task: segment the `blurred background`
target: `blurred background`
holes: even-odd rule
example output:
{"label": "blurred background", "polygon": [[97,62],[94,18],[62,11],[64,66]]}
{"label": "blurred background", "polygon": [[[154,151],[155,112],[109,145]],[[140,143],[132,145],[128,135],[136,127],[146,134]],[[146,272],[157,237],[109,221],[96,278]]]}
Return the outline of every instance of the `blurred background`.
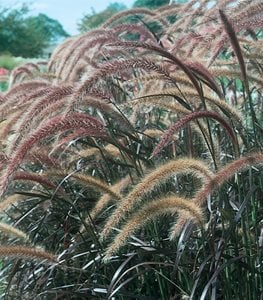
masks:
{"label": "blurred background", "polygon": [[[118,2],[114,2],[107,0],[100,1],[94,0],[77,0],[73,1],[55,0],[42,0],[30,1],[26,0],[22,2],[10,0],[2,0],[0,4],[0,91],[4,91],[7,87],[8,76],[11,70],[28,60],[33,61],[35,60],[48,59],[58,44],[68,37],[73,35],[77,35],[97,27],[117,12],[133,7],[137,7],[156,8],[165,4],[169,4],[170,0],[123,0]],[[186,0],[178,0],[175,2],[186,2]]]}

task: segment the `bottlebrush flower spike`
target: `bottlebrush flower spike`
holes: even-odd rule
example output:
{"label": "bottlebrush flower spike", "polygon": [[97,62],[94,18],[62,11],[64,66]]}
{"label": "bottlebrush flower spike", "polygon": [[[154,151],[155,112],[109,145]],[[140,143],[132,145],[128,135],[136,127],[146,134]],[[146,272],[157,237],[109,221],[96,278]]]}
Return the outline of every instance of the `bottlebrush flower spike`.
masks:
{"label": "bottlebrush flower spike", "polygon": [[57,116],[52,118],[35,130],[29,137],[24,139],[11,157],[9,163],[5,172],[2,177],[1,188],[0,194],[3,195],[7,187],[9,181],[12,174],[23,160],[25,156],[31,149],[35,145],[40,141],[45,138],[51,135],[70,130],[76,130],[81,128],[85,128],[89,132],[90,136],[101,137],[107,137],[108,135],[106,129],[102,123],[95,118],[81,113],[72,113],[65,118],[64,116]]}
{"label": "bottlebrush flower spike", "polygon": [[174,214],[177,212],[181,213],[187,217],[187,219],[191,219],[200,224],[202,224],[203,218],[201,209],[191,201],[189,199],[181,198],[173,196],[169,196],[154,201],[145,205],[129,219],[122,229],[120,233],[115,237],[113,242],[107,250],[104,259],[106,261],[124,244],[129,235],[143,226],[148,222],[155,219],[161,215]]}
{"label": "bottlebrush flower spike", "polygon": [[[196,194],[195,198],[191,201],[200,207],[203,205],[207,198],[211,194],[224,183],[231,178],[234,174],[238,172],[243,171],[254,165],[263,165],[263,153],[258,153],[250,154],[250,155],[237,159],[232,162],[227,164],[214,175],[212,179],[208,180]],[[173,227],[171,231],[170,238],[173,239],[178,235],[187,220],[184,216],[180,216],[177,222]]]}
{"label": "bottlebrush flower spike", "polygon": [[67,136],[62,139],[57,141],[53,147],[52,152],[53,153],[55,152],[60,151],[64,144],[69,144],[77,140],[78,139],[82,138],[86,136],[89,136],[89,130],[81,128],[81,129],[76,130],[71,134]]}
{"label": "bottlebrush flower spike", "polygon": [[30,81],[30,82],[18,84],[12,88],[5,94],[3,103],[1,103],[1,117],[3,118],[13,107],[14,106],[20,106],[29,101],[33,99],[41,96],[47,93],[48,90],[53,88],[51,86],[44,82],[38,81]]}
{"label": "bottlebrush flower spike", "polygon": [[146,43],[142,42],[124,41],[116,41],[118,42],[113,42],[108,45],[110,46],[128,48],[141,48],[152,51],[159,54],[159,55],[168,59],[171,61],[185,73],[189,78],[192,83],[196,89],[201,99],[202,97],[202,92],[194,74],[190,68],[180,59],[166,50],[159,46],[154,44]]}
{"label": "bottlebrush flower spike", "polygon": [[231,44],[239,62],[239,63],[241,70],[242,77],[245,84],[247,83],[247,79],[245,63],[243,58],[241,48],[238,41],[236,34],[231,23],[226,16],[222,10],[219,10],[220,17],[222,21],[226,32],[230,40]]}
{"label": "bottlebrush flower spike", "polygon": [[71,107],[77,103],[78,97],[85,95],[89,92],[93,92],[93,87],[98,81],[107,76],[113,75],[114,73],[130,69],[141,68],[150,71],[158,73],[162,75],[166,78],[171,81],[172,80],[168,71],[160,65],[147,58],[144,57],[144,59],[135,58],[125,59],[117,59],[103,64],[91,77],[87,79],[78,86],[78,88],[73,96],[73,101],[72,99]]}
{"label": "bottlebrush flower spike", "polygon": [[141,202],[143,197],[148,193],[152,191],[159,185],[167,180],[174,174],[182,174],[189,173],[194,175],[203,180],[207,178],[212,178],[213,174],[209,169],[202,161],[194,159],[188,158],[179,159],[170,161],[165,164],[160,166],[144,177],[141,182],[137,184],[131,192],[119,202],[116,209],[109,218],[105,225],[103,230],[101,233],[101,237],[102,239],[108,236],[113,227],[117,226],[132,209]]}
{"label": "bottlebrush flower spike", "polygon": [[238,172],[243,171],[254,165],[263,165],[263,153],[258,153],[250,154],[250,155],[242,157],[233,161],[233,162],[229,163],[226,165],[215,174],[215,176],[204,185],[195,196],[194,201],[197,205],[201,206],[204,202],[208,196],[210,194],[217,188],[219,187],[225,182],[231,178],[234,174]]}
{"label": "bottlebrush flower spike", "polygon": [[109,195],[115,199],[119,200],[122,196],[118,192],[113,189],[105,182],[92,176],[86,175],[85,174],[73,173],[69,175],[67,172],[63,171],[51,171],[47,172],[42,175],[48,177],[57,177],[72,178],[79,182],[81,185],[81,183],[89,186],[100,192],[109,194]]}
{"label": "bottlebrush flower spike", "polygon": [[117,34],[123,34],[124,32],[129,33],[138,33],[146,39],[148,39],[152,41],[152,42],[156,42],[155,38],[152,32],[145,27],[140,25],[134,24],[119,24],[121,25],[114,26],[112,29],[113,32]]}
{"label": "bottlebrush flower spike", "polygon": [[53,86],[49,89],[48,88],[45,95],[38,101],[30,107],[23,117],[21,123],[19,127],[19,131],[14,141],[12,147],[13,152],[17,146],[26,134],[27,129],[31,127],[30,126],[32,122],[32,120],[37,120],[37,116],[43,111],[46,110],[56,102],[61,101],[71,94],[73,90],[72,86],[68,85],[64,85],[57,87],[58,86],[53,87]]}
{"label": "bottlebrush flower spike", "polygon": [[43,149],[43,147],[41,147],[41,150],[38,149],[31,151],[28,155],[27,154],[25,159],[34,163],[35,164],[39,165],[43,168],[53,168],[60,169],[61,167],[61,165],[59,160],[55,158],[50,156],[48,150]]}
{"label": "bottlebrush flower spike", "polygon": [[183,117],[173,125],[165,132],[160,141],[153,151],[151,157],[152,157],[158,154],[169,142],[172,138],[174,134],[183,128],[189,122],[199,118],[202,118],[206,117],[211,118],[216,120],[223,125],[224,128],[226,129],[232,140],[235,144],[237,143],[235,135],[232,129],[228,124],[218,113],[207,111],[195,111]]}
{"label": "bottlebrush flower spike", "polygon": [[[52,190],[56,190],[57,186],[50,181],[41,174],[30,173],[23,171],[19,171],[17,172],[16,172],[13,178],[13,180],[26,181],[30,181],[34,183],[35,184],[39,184],[47,188]],[[61,194],[65,194],[61,188],[60,187],[59,191]]]}
{"label": "bottlebrush flower spike", "polygon": [[8,197],[1,201],[0,202],[0,213],[5,212],[3,211],[7,209],[12,205],[19,203],[17,202],[22,202],[27,200],[28,198],[28,196],[19,194],[12,194],[14,195],[9,195]]}
{"label": "bottlebrush flower spike", "polygon": [[25,75],[23,76],[27,75],[29,78],[33,78],[33,74],[32,70],[29,70],[31,69],[25,66],[20,66],[22,67],[18,67],[13,70],[10,77],[11,77],[11,79],[10,86],[14,85],[18,80],[19,75]]}
{"label": "bottlebrush flower spike", "polygon": [[[95,206],[92,210],[90,214],[90,216],[92,219],[96,219],[95,218],[98,214],[112,199],[112,195],[108,193],[106,194],[104,194],[97,202]],[[130,176],[128,175],[119,182],[112,186],[112,190],[117,191],[115,192],[119,193],[130,184],[131,180]],[[116,199],[119,200],[121,199]]]}
{"label": "bottlebrush flower spike", "polygon": [[212,74],[210,73],[208,69],[201,64],[197,62],[193,61],[188,61],[184,64],[194,72],[198,74],[204,78],[207,82],[208,86],[215,91],[220,98],[223,98],[222,93]]}
{"label": "bottlebrush flower spike", "polygon": [[[130,15],[139,15],[137,14],[152,16],[156,16],[156,13],[148,9],[144,8],[138,8],[140,7],[136,8],[135,8],[119,12],[120,13],[115,14],[105,22],[102,24],[102,28],[106,28],[108,27],[116,21],[121,18],[126,17]],[[168,25],[165,21],[165,25],[168,26]]]}
{"label": "bottlebrush flower spike", "polygon": [[56,257],[52,254],[47,252],[42,249],[30,247],[22,246],[18,245],[20,246],[0,246],[0,257],[11,257],[23,259],[29,259],[46,260],[52,263],[56,263],[57,261]]}
{"label": "bottlebrush flower spike", "polygon": [[4,223],[0,222],[0,232],[2,232],[9,236],[13,236],[27,240],[29,240],[29,238],[26,233],[22,231],[11,225]]}

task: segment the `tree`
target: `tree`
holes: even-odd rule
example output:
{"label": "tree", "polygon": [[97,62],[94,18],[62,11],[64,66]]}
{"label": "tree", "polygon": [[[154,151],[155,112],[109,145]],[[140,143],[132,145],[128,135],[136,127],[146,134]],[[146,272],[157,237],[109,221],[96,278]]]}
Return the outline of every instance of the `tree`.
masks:
{"label": "tree", "polygon": [[127,8],[124,4],[116,2],[108,5],[106,9],[99,13],[96,13],[95,10],[92,10],[92,13],[84,16],[78,25],[78,30],[83,33],[99,26],[100,25],[116,13],[117,13]]}
{"label": "tree", "polygon": [[26,23],[28,27],[38,31],[38,33],[44,40],[52,42],[56,42],[58,38],[63,37],[67,37],[68,35],[65,31],[60,23],[56,20],[50,18],[44,14],[39,14],[38,16],[34,16],[26,18]]}
{"label": "tree", "polygon": [[133,5],[133,7],[141,7],[154,8],[152,9],[157,8],[163,5],[166,5],[170,3],[170,0],[136,0]]}
{"label": "tree", "polygon": [[38,16],[28,16],[29,10],[27,6],[23,5],[21,8],[11,9],[0,9],[0,53],[8,53],[15,56],[30,57],[39,57],[47,46],[62,37],[67,37],[68,35],[64,30],[61,24],[56,20],[50,18],[43,14],[39,14]]}
{"label": "tree", "polygon": [[[136,0],[133,5],[133,7],[140,7],[153,8],[151,9],[157,8],[161,6],[169,4],[172,1],[168,0]],[[176,3],[184,3],[188,1],[186,0],[177,0],[172,2]]]}

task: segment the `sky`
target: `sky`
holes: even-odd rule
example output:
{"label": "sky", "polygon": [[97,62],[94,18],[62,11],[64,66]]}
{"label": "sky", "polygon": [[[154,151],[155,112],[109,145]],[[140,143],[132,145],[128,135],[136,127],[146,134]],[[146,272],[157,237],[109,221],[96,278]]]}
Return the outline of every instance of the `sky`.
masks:
{"label": "sky", "polygon": [[120,2],[126,5],[128,8],[131,7],[135,0],[77,0],[25,0],[21,1],[13,0],[0,0],[1,6],[14,7],[14,4],[23,3],[29,4],[29,6],[33,14],[43,13],[50,17],[59,21],[67,32],[71,35],[75,35],[78,34],[77,27],[77,22],[81,20],[84,15],[92,12],[92,8],[97,12],[99,12],[106,8],[110,3],[116,2]]}

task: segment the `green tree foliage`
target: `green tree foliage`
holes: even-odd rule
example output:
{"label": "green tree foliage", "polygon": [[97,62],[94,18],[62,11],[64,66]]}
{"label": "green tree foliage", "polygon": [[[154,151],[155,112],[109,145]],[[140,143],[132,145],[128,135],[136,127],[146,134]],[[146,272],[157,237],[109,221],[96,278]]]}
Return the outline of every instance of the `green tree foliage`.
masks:
{"label": "green tree foliage", "polygon": [[[153,8],[151,9],[157,8],[161,6],[166,5],[170,3],[170,0],[136,0],[133,5],[133,7],[142,7]],[[173,2],[180,3],[184,3],[188,0],[178,0],[176,1]]]}
{"label": "green tree foliage", "polygon": [[137,0],[135,1],[133,6],[136,7],[140,7],[155,8],[160,7],[160,6],[169,4],[170,1],[168,0]]}
{"label": "green tree foliage", "polygon": [[68,36],[68,35],[64,30],[61,24],[56,20],[50,18],[43,14],[40,14],[36,16],[28,16],[29,10],[25,5],[20,8],[12,9],[0,9],[0,53],[8,53],[15,56],[30,57],[38,57],[43,53],[43,49],[60,38]]}
{"label": "green tree foliage", "polygon": [[97,27],[100,25],[116,13],[127,8],[124,4],[116,2],[109,4],[106,9],[99,13],[96,13],[93,9],[91,14],[88,14],[83,17],[78,25],[78,30],[81,32],[85,32]]}

